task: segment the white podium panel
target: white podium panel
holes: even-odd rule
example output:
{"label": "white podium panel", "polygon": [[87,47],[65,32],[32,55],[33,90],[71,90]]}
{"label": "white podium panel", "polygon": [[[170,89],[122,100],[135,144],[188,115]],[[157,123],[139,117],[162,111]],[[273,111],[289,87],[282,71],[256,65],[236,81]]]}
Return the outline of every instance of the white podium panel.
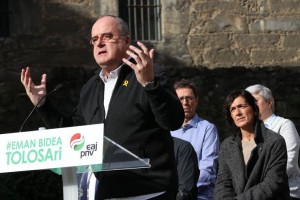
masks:
{"label": "white podium panel", "polygon": [[104,136],[103,132],[104,128],[103,124],[90,125],[52,129],[2,134],[0,136],[0,173],[35,170],[49,169],[57,174],[62,175],[64,200],[71,200],[78,199],[78,186],[76,173],[106,171],[132,169],[145,168],[151,168],[150,161],[148,158],[141,158],[110,139]]}
{"label": "white podium panel", "polygon": [[101,164],[103,159],[103,124],[95,124],[97,125],[80,126],[74,127],[53,129],[3,134],[0,135],[0,173],[9,172],[57,168],[96,164]]}

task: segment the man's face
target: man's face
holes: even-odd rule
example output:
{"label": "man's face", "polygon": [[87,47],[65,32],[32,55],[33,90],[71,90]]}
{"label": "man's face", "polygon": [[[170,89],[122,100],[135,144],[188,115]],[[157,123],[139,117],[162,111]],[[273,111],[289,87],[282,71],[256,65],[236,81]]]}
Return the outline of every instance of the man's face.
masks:
{"label": "man's face", "polygon": [[129,35],[124,35],[120,32],[118,22],[112,17],[108,16],[101,18],[93,25],[91,33],[94,42],[93,49],[93,54],[97,64],[106,72],[110,72],[118,67],[123,63],[121,58],[127,58],[126,50],[128,49],[131,41]]}
{"label": "man's face", "polygon": [[263,98],[263,97],[258,94],[252,94],[252,96],[256,99],[256,103],[259,108],[260,119],[263,120],[267,119],[273,112],[272,109],[272,102],[271,100],[267,100]]}
{"label": "man's face", "polygon": [[195,97],[195,96],[192,89],[188,88],[177,88],[176,91],[177,95],[181,102],[184,110],[185,116],[185,120],[191,120],[194,116],[196,114],[196,110],[198,103],[198,97]]}

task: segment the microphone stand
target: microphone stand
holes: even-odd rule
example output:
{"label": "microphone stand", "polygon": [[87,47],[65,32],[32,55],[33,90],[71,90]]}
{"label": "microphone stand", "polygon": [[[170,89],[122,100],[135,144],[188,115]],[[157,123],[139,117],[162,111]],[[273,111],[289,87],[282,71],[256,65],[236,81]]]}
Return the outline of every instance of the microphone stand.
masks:
{"label": "microphone stand", "polygon": [[63,87],[63,84],[60,84],[58,85],[50,92],[44,95],[38,102],[31,111],[22,124],[19,130],[19,132],[21,132],[24,126],[28,120],[31,116],[32,114],[36,109],[44,98],[59,90]]}

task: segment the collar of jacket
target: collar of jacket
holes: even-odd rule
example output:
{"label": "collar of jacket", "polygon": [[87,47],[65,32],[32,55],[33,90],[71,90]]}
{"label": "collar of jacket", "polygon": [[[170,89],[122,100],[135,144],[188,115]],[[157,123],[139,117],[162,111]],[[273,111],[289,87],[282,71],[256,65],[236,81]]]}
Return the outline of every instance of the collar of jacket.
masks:
{"label": "collar of jacket", "polygon": [[[243,168],[243,175],[244,173],[246,179],[248,179],[255,164],[257,160],[260,156],[263,149],[264,142],[265,140],[263,132],[264,133],[267,131],[262,121],[258,120],[255,125],[255,134],[254,139],[257,146],[252,150],[251,155],[249,159],[248,164],[246,167],[244,164],[244,161],[242,166],[241,167]],[[235,151],[235,148],[239,148],[242,152],[241,135],[240,129],[238,129],[233,138],[231,148],[232,151]],[[243,161],[243,159],[240,159],[240,161]],[[236,163],[239,164],[241,163]]]}
{"label": "collar of jacket", "polygon": [[[266,129],[262,121],[260,120],[258,120],[255,125],[255,131],[254,135],[255,133],[254,139],[256,144],[258,144],[263,143],[265,139],[264,138],[262,132],[265,132],[266,130]],[[239,143],[240,143],[240,142],[242,138],[240,129],[237,129],[235,133],[234,134],[233,140]]]}

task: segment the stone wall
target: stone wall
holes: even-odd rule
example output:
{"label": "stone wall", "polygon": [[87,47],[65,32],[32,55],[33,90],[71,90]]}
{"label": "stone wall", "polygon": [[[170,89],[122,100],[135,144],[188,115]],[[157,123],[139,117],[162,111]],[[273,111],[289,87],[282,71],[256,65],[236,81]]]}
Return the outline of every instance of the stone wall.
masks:
{"label": "stone wall", "polygon": [[163,51],[168,48],[168,54],[177,59],[183,61],[190,66],[203,66],[211,68],[220,67],[244,66],[248,67],[257,66],[265,67],[266,66],[299,66],[300,28],[299,18],[300,6],[300,2],[293,0],[251,0],[245,1],[229,0],[198,0],[190,1],[180,0],[174,1],[171,0],[162,2],[164,41],[157,46]]}
{"label": "stone wall", "polygon": [[[257,66],[264,67],[268,66],[299,67],[300,27],[299,18],[300,2],[295,0],[251,0],[247,1],[227,0],[187,0],[165,0],[161,2],[162,30],[163,40],[151,43],[161,55],[177,60],[187,66],[197,67],[201,66],[210,68],[240,66],[249,67]],[[10,6],[11,37],[6,39],[0,38],[0,64],[2,68],[6,66],[10,68],[14,66],[30,65],[45,66],[45,62],[50,67],[58,64],[62,65],[90,67],[94,64],[89,44],[90,28],[97,16],[105,14],[111,14],[118,15],[118,1],[94,0],[44,0],[40,1],[30,0],[25,1],[11,0]]]}
{"label": "stone wall", "polygon": [[[269,87],[273,92],[275,97],[277,114],[293,120],[300,131],[300,69],[299,65],[300,29],[299,18],[300,2],[295,0],[251,0],[247,1],[227,0],[212,1],[198,0],[162,0],[162,22],[163,40],[146,44],[156,49],[155,62],[167,68],[173,81],[183,78],[190,78],[197,84],[200,92],[200,104],[198,111],[200,116],[209,120],[217,125],[221,141],[229,135],[223,116],[222,107],[224,99],[232,90],[244,88],[252,84],[261,83]],[[28,0],[24,1],[16,0],[10,0],[11,8],[11,38],[0,38],[0,134],[18,132],[23,121],[31,110],[32,106],[28,99],[20,82],[20,70],[27,65],[31,66],[34,81],[39,83],[42,73],[48,73],[48,91],[60,83],[64,83],[64,89],[49,97],[64,114],[69,115],[78,101],[78,97],[81,86],[93,73],[94,69],[98,68],[95,64],[92,54],[92,49],[88,42],[90,37],[90,28],[97,16],[104,14],[118,14],[117,0],[110,1],[104,0]],[[47,170],[38,171],[2,174],[0,178],[0,197],[4,199],[50,199],[62,199],[61,178]],[[35,112],[24,127],[24,131],[35,130],[43,124]]]}

